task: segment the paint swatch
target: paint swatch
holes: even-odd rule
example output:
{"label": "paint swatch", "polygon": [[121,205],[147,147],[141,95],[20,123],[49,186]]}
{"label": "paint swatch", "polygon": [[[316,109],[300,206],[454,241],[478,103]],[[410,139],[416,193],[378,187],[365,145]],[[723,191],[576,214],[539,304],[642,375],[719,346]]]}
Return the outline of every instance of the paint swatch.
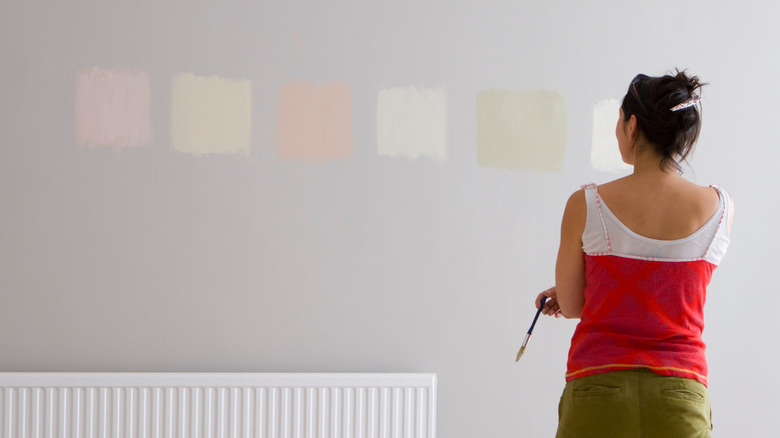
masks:
{"label": "paint swatch", "polygon": [[379,91],[377,109],[377,150],[380,155],[403,157],[415,159],[421,156],[442,160],[446,159],[447,101],[447,96],[443,88],[435,88],[398,87]]}
{"label": "paint swatch", "polygon": [[486,91],[480,91],[477,96],[477,143],[478,161],[480,165],[499,168],[562,172],[566,139],[566,117],[564,100],[560,93],[552,91],[542,91],[526,92],[498,89],[493,89]]}
{"label": "paint swatch", "polygon": [[279,156],[286,159],[296,159],[322,161],[335,158],[350,156],[353,150],[352,123],[352,108],[350,86],[345,83],[332,83],[318,84],[302,82],[285,83],[280,91],[276,130],[276,145]]}
{"label": "paint swatch", "polygon": [[172,121],[171,132],[173,148],[178,151],[197,155],[206,154],[249,154],[251,137],[251,81],[237,81],[216,77],[202,77],[191,74],[182,74],[174,77],[172,104]]}
{"label": "paint swatch", "polygon": [[590,158],[592,167],[598,170],[612,172],[623,172],[630,171],[632,167],[622,161],[615,133],[616,125],[619,115],[620,102],[614,99],[606,99],[599,102],[594,106],[593,113],[593,126],[591,152]]}
{"label": "paint swatch", "polygon": [[77,118],[77,137],[79,145],[100,146],[108,146],[119,148],[151,144],[150,95],[150,81],[147,73],[137,70],[101,69],[94,67],[79,74],[77,82],[76,112]]}

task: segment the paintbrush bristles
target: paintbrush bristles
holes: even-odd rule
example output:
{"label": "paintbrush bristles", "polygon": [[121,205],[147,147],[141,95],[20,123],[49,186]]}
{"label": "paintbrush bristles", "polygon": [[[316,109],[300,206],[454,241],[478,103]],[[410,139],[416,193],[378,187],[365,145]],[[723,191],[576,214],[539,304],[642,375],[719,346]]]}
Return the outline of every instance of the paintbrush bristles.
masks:
{"label": "paintbrush bristles", "polygon": [[526,335],[519,351],[516,357],[516,363],[521,358],[524,353],[525,350],[529,339],[530,338],[530,334],[526,334]]}

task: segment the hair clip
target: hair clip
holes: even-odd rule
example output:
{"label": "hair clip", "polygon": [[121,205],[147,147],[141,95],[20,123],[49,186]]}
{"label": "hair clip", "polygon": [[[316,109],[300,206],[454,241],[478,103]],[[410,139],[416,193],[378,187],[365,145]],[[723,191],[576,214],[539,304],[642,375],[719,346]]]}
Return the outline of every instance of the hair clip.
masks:
{"label": "hair clip", "polygon": [[690,99],[684,102],[679,104],[672,108],[670,108],[670,111],[675,112],[684,109],[688,108],[697,104],[701,100],[701,96],[695,95]]}

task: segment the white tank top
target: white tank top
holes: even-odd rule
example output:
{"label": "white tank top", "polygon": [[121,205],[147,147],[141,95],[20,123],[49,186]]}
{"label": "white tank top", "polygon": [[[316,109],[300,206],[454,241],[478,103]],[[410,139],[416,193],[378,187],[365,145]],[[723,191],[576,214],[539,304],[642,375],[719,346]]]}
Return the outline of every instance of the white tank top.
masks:
{"label": "white tank top", "polygon": [[710,186],[717,190],[720,198],[718,209],[702,227],[687,237],[675,240],[661,240],[649,238],[633,232],[620,221],[600,198],[596,184],[584,185],[587,208],[587,219],[582,238],[584,252],[589,255],[612,255],[649,260],[670,261],[684,261],[705,260],[715,265],[719,264],[725,254],[729,241],[727,221],[730,204],[728,194],[717,185]]}

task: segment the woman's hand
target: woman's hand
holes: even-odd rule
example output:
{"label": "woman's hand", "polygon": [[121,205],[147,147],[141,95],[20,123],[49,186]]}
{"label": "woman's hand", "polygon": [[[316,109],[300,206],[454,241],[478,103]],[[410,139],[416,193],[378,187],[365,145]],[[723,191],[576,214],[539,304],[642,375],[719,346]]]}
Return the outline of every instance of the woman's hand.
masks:
{"label": "woman's hand", "polygon": [[553,315],[557,318],[561,317],[562,315],[557,299],[556,289],[557,288],[553,287],[544,291],[537,296],[535,303],[536,308],[538,309],[541,303],[542,297],[547,297],[542,313],[545,315],[551,316]]}

